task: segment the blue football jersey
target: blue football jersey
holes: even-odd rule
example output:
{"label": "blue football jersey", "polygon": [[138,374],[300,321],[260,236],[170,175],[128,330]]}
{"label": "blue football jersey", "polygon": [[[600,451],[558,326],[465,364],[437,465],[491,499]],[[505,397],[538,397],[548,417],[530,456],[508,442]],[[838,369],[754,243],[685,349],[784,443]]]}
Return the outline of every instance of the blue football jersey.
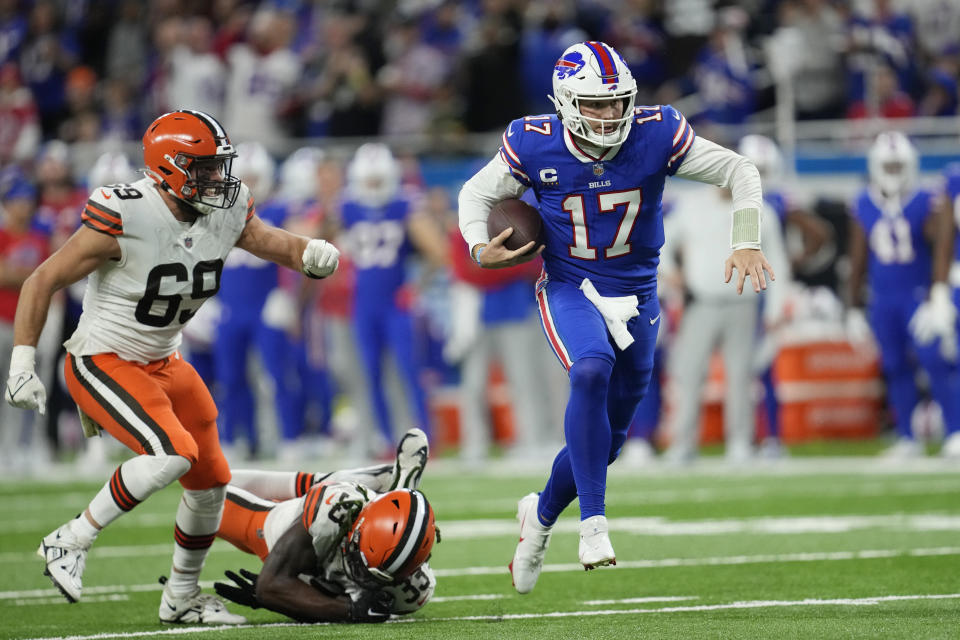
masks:
{"label": "blue football jersey", "polygon": [[874,298],[895,296],[924,297],[932,279],[932,253],[930,245],[924,236],[924,226],[933,209],[933,195],[925,190],[916,191],[898,210],[885,212],[870,190],[866,189],[856,198],[854,214],[866,233],[869,250],[868,268],[870,285]]}
{"label": "blue football jersey", "polygon": [[[218,293],[218,299],[235,313],[242,314],[248,313],[259,315],[267,296],[278,284],[278,275],[279,267],[274,263],[260,258],[239,248],[234,248],[228,255],[224,263],[221,287]],[[287,207],[275,200],[269,200],[257,205],[257,216],[271,226],[282,227],[287,216]]]}
{"label": "blue football jersey", "polygon": [[370,207],[351,200],[343,201],[341,208],[341,220],[347,235],[347,245],[350,258],[356,268],[355,285],[358,304],[364,299],[373,299],[382,302],[380,295],[389,299],[406,280],[406,262],[412,251],[406,228],[408,218],[412,210],[410,199],[399,197],[381,207]]}
{"label": "blue football jersey", "polygon": [[[944,182],[945,194],[951,204],[951,210],[954,216],[955,226],[960,225],[960,218],[957,217],[960,212],[960,163],[951,163],[944,169]],[[955,239],[954,256],[955,261],[960,261],[960,231]]]}
{"label": "blue football jersey", "polygon": [[670,106],[637,107],[628,138],[619,148],[606,150],[599,158],[589,154],[554,115],[529,116],[512,122],[503,135],[500,154],[514,176],[535,192],[544,226],[545,249],[542,255],[550,279],[579,285],[583,278],[590,278],[601,295],[622,295],[655,293],[659,254],[664,238],[661,201],[666,177],[675,173],[692,145],[696,134],[680,113]]}
{"label": "blue football jersey", "polygon": [[782,228],[785,222],[788,209],[788,200],[786,194],[780,191],[765,191],[763,195],[764,201],[771,207],[778,217]]}

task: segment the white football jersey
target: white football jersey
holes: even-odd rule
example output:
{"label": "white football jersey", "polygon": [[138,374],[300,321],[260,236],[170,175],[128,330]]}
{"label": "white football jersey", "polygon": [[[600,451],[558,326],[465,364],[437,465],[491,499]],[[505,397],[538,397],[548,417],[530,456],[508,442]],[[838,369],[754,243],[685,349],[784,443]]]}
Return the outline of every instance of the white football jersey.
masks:
{"label": "white football jersey", "polygon": [[84,209],[82,220],[87,227],[117,237],[122,255],[118,261],[108,260],[89,276],[78,328],[64,345],[75,357],[115,352],[123,360],[146,363],[170,356],[180,345],[182,328],[206,300],[218,292],[224,260],[239,238],[247,222],[254,214],[254,205],[247,186],[242,185],[234,207],[198,217],[193,225],[177,220],[159,194],[151,177],[130,184],[105,186],[94,190]]}
{"label": "white football jersey", "polygon": [[[351,597],[359,591],[358,585],[350,578],[345,566],[346,560],[342,548],[342,543],[360,509],[379,495],[363,485],[349,482],[315,484],[304,496],[282,502],[273,507],[264,522],[263,534],[268,550],[272,550],[274,544],[292,526],[306,526],[319,560],[317,575],[311,577],[311,584],[332,596],[345,594]],[[391,613],[404,614],[418,610],[432,597],[436,583],[435,574],[425,562],[418,570],[401,582],[383,589],[395,596]]]}

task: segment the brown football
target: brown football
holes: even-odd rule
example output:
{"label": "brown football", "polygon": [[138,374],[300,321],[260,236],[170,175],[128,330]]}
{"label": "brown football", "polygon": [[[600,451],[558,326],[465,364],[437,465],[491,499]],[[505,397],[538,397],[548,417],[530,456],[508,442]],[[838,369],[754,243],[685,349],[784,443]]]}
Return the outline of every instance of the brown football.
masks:
{"label": "brown football", "polygon": [[542,241],[542,221],[538,209],[519,199],[506,199],[495,204],[490,211],[487,221],[488,232],[491,238],[495,237],[509,227],[513,227],[513,233],[506,239],[504,246],[510,250],[517,250],[531,241],[535,241],[539,244],[534,246],[534,251]]}

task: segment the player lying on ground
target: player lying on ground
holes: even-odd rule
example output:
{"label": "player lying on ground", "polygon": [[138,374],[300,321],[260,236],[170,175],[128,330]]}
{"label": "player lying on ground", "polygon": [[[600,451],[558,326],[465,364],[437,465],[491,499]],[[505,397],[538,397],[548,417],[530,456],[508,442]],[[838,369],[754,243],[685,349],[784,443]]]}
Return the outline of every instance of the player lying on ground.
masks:
{"label": "player lying on ground", "polygon": [[428,454],[428,440],[421,429],[410,429],[399,442],[395,463],[322,474],[236,470],[227,491],[223,520],[216,535],[242,550],[259,556],[264,563],[259,575],[240,569],[240,574],[225,572],[235,584],[215,583],[217,594],[245,606],[267,608],[303,622],[383,622],[392,614],[406,614],[421,608],[432,596],[436,580],[427,563],[437,533],[432,508],[418,488]]}

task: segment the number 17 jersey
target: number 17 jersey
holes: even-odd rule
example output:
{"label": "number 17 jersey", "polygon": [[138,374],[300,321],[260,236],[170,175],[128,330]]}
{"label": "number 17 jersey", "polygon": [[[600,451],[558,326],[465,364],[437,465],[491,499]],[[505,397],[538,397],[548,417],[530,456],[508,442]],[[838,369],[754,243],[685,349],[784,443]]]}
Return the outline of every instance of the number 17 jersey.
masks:
{"label": "number 17 jersey", "polygon": [[145,364],[172,355],[180,345],[182,328],[206,300],[218,292],[224,259],[237,242],[247,222],[255,213],[253,201],[246,186],[242,185],[236,203],[230,208],[199,216],[192,225],[175,219],[150,178],[145,178],[128,185],[112,185],[95,189],[80,216],[83,224],[95,231],[114,236],[121,247],[121,259],[106,261],[89,276],[78,328],[65,343],[66,350],[75,356],[115,353],[124,360]]}
{"label": "number 17 jersey", "polygon": [[664,238],[661,204],[666,176],[675,174],[695,139],[694,131],[681,114],[671,106],[636,107],[628,138],[620,147],[606,148],[599,157],[592,155],[563,125],[555,115],[530,116],[513,121],[503,135],[500,155],[514,177],[535,191],[543,221],[546,247],[543,254],[545,269],[550,279],[579,285],[583,278],[590,278],[601,295],[641,295],[655,292],[659,254]]}

